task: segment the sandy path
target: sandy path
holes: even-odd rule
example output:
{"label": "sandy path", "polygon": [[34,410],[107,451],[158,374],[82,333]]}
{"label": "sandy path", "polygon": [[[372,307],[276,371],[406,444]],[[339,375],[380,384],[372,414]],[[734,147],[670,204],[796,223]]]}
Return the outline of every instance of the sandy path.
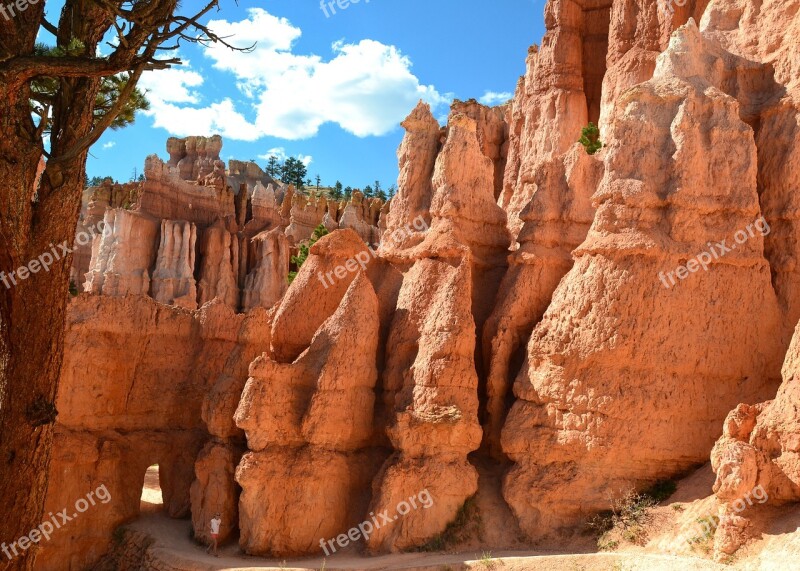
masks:
{"label": "sandy path", "polygon": [[[155,540],[149,550],[165,567],[178,571],[262,571],[271,569],[285,571],[304,570],[427,571],[696,571],[756,569],[748,566],[724,566],[700,558],[649,552],[639,550],[610,553],[575,553],[577,545],[564,545],[571,553],[535,550],[494,550],[485,557],[482,551],[471,550],[458,553],[406,553],[366,557],[357,553],[354,546],[329,558],[315,557],[281,560],[254,557],[243,554],[235,541],[221,548],[219,558],[207,555],[204,548],[191,539],[191,523],[187,520],[172,520],[161,513],[162,501],[157,468],[152,468],[147,472],[142,498],[142,517],[125,527],[145,533]],[[690,479],[682,485],[677,495],[684,501],[692,501],[705,496],[709,475],[700,470],[695,480]],[[778,569],[770,566],[759,567],[765,570]],[[502,535],[505,530],[496,530]]]}
{"label": "sandy path", "polygon": [[185,520],[171,520],[161,514],[151,513],[144,516],[127,527],[147,533],[156,540],[149,550],[160,561],[179,571],[261,571],[271,569],[290,571],[323,569],[378,571],[387,570],[426,571],[499,570],[516,571],[699,571],[732,569],[699,559],[642,553],[559,554],[539,551],[511,551],[493,552],[490,558],[483,559],[482,554],[469,552],[452,554],[409,553],[364,557],[351,552],[336,554],[324,561],[319,557],[280,561],[253,557],[242,554],[237,545],[227,545],[220,550],[220,559],[206,555],[203,547],[190,540],[190,523]]}

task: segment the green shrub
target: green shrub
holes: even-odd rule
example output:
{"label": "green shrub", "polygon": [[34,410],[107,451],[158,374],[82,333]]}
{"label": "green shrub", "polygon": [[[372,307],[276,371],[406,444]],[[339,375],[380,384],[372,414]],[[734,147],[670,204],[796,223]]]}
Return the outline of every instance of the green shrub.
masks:
{"label": "green shrub", "polygon": [[597,541],[597,546],[600,551],[613,551],[619,546],[619,542],[615,540],[608,539],[607,534],[603,534]]}
{"label": "green shrub", "polygon": [[674,494],[677,488],[677,484],[673,481],[667,480],[662,480],[653,485],[652,487],[645,491],[644,491],[642,495],[649,497],[657,503],[660,503],[667,499]]}
{"label": "green shrub", "polygon": [[637,545],[643,545],[647,540],[647,534],[645,526],[651,519],[651,509],[672,495],[676,489],[676,483],[669,481],[660,481],[642,493],[635,493],[632,489],[619,498],[610,500],[611,510],[599,513],[587,522],[587,527],[598,534],[597,546],[601,550],[612,550],[618,547],[620,538]]}
{"label": "green shrub", "polygon": [[442,533],[436,536],[416,550],[421,551],[429,552],[441,551],[458,544],[469,538],[472,534],[476,533],[480,536],[482,529],[482,522],[475,496],[472,496],[465,501],[458,511],[454,520],[450,522]]}
{"label": "green shrub", "polygon": [[291,257],[291,262],[295,264],[297,270],[289,272],[288,279],[289,285],[293,282],[297,275],[301,267],[309,255],[310,249],[316,242],[329,233],[324,224],[321,224],[316,227],[309,241],[300,245],[298,255]]}
{"label": "green shrub", "polygon": [[709,517],[703,517],[696,519],[696,523],[700,524],[704,529],[701,534],[693,537],[687,540],[692,550],[699,550],[706,554],[711,553],[714,536],[717,526],[717,522],[713,516]]}
{"label": "green shrub", "polygon": [[578,142],[582,144],[589,155],[593,155],[599,151],[603,146],[602,142],[599,139],[600,133],[598,128],[594,123],[590,122],[587,126],[582,129],[581,137]]}

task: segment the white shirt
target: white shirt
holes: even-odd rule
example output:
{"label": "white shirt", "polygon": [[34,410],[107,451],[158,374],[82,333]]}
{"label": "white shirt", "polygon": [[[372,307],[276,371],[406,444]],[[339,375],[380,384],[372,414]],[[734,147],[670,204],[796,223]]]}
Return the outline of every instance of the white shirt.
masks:
{"label": "white shirt", "polygon": [[219,531],[221,523],[221,519],[219,517],[215,517],[211,520],[210,524],[211,528],[211,533],[214,534],[219,534]]}

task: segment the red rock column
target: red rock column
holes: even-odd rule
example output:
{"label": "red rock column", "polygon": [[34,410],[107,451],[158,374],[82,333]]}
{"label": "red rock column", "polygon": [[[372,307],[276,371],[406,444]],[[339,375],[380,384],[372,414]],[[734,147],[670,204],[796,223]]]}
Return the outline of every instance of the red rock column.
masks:
{"label": "red rock column", "polygon": [[99,230],[93,241],[90,269],[85,277],[84,290],[91,293],[119,297],[127,295],[146,295],[150,288],[150,271],[155,261],[155,247],[158,230],[158,221],[148,216],[122,209],[109,209],[105,211],[103,228]]}
{"label": "red rock column", "polygon": [[289,242],[285,235],[279,227],[256,235],[251,241],[251,253],[250,260],[253,265],[245,280],[242,303],[243,310],[248,311],[255,307],[271,307],[276,303],[281,300],[288,288],[289,258]]}
{"label": "red rock column", "polygon": [[503,279],[493,310],[483,331],[484,361],[488,370],[487,387],[487,412],[485,428],[492,453],[498,459],[503,457],[500,447],[500,434],[508,410],[509,394],[515,377],[522,365],[522,354],[534,327],[541,319],[551,300],[554,290],[573,265],[572,251],[585,240],[594,216],[591,200],[603,173],[603,164],[598,158],[590,156],[576,143],[567,154],[540,163],[533,173],[532,183],[535,187],[531,200],[520,214],[524,224],[518,237],[519,247],[510,258],[510,267]]}
{"label": "red rock column", "polygon": [[157,301],[169,305],[175,305],[191,309],[197,308],[197,294],[194,276],[197,232],[196,227],[193,223],[184,221],[162,220],[161,225],[161,239],[154,273],[152,281],[152,296]]}
{"label": "red rock column", "polygon": [[[236,425],[246,432],[249,451],[237,467],[236,479],[243,489],[240,501],[241,546],[247,553],[282,556],[320,552],[322,540],[335,537],[361,521],[366,507],[364,494],[378,466],[374,454],[368,447],[373,437],[374,388],[377,378],[376,357],[379,332],[378,299],[364,273],[359,273],[352,282],[339,306],[314,335],[307,350],[292,363],[278,363],[264,354],[251,364],[250,375],[235,416]],[[308,260],[300,272],[313,272],[314,260]],[[293,284],[289,294],[299,286]]]}
{"label": "red rock column", "polygon": [[752,131],[740,118],[738,103],[705,80],[726,68],[726,58],[713,43],[704,40],[693,23],[678,30],[659,62],[653,79],[627,92],[617,103],[605,156],[606,173],[595,196],[598,211],[586,241],[574,252],[575,264],[559,285],[540,323],[534,329],[514,391],[516,399],[502,432],[502,450],[515,462],[504,483],[504,495],[526,533],[533,537],[564,526],[575,525],[592,512],[608,508],[607,494],[619,494],[630,486],[672,477],[706,460],[726,414],[737,402],[758,400],[774,391],[780,368],[780,317],[757,221],[761,215],[756,187],[757,160]]}
{"label": "red rock column", "polygon": [[199,301],[200,306],[218,297],[230,308],[237,310],[239,305],[239,290],[237,286],[238,260],[239,256],[237,236],[228,230],[220,219],[204,232],[202,241],[201,254],[200,280],[198,285]]}

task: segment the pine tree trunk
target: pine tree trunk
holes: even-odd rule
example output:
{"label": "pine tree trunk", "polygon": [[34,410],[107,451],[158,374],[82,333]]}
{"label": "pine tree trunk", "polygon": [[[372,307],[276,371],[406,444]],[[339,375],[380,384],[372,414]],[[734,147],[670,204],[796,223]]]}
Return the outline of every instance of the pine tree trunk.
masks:
{"label": "pine tree trunk", "polygon": [[[171,33],[182,35],[197,28],[172,18],[178,1],[100,3],[83,0],[65,0],[57,26],[42,21],[45,2],[29,2],[11,18],[0,17],[0,569],[32,570],[37,546],[22,550],[17,542],[37,528],[43,519],[60,372],[62,366],[71,256],[83,188],[87,151],[80,151],[93,143],[121,109],[114,105],[103,120],[95,118],[95,106],[102,76],[108,77],[123,71],[132,72],[130,87],[121,92],[120,105],[125,102],[145,65],[153,65],[157,46],[164,41],[165,23],[177,24]],[[43,99],[50,112],[50,156],[34,201],[35,178],[42,153],[42,135],[31,117],[31,80],[47,76],[58,84],[55,94]],[[133,4],[124,41],[106,58],[95,57],[97,47],[117,16],[112,7]],[[79,53],[50,57],[36,57],[35,43],[40,30],[56,34],[59,46]],[[202,15],[217,5],[208,1]],[[158,61],[161,68],[170,61]]]}
{"label": "pine tree trunk", "polygon": [[[0,298],[0,499],[0,542],[6,542],[8,553],[0,549],[0,569],[32,570],[37,545],[24,550],[16,543],[16,556],[12,544],[42,523],[56,410],[55,405],[63,356],[65,321],[72,256],[64,248],[72,249],[80,206],[86,157],[85,153],[68,162],[49,165],[42,176],[37,202],[33,201],[37,167],[41,158],[40,143],[34,132],[26,98],[8,92],[0,80],[0,258]],[[64,148],[91,129],[91,112],[69,111],[70,130],[58,145]],[[75,87],[73,101],[92,95],[90,82]],[[29,276],[18,271],[23,266],[29,266]],[[46,271],[42,266],[51,259],[53,263]]]}

